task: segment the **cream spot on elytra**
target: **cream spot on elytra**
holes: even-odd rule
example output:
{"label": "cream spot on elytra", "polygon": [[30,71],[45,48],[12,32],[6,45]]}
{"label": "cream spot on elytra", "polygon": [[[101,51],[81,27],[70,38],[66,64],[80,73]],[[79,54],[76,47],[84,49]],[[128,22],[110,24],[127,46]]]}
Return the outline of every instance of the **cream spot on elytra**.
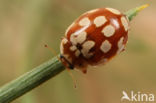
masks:
{"label": "cream spot on elytra", "polygon": [[63,38],[60,45],[60,51],[62,55],[64,52],[64,44],[65,44],[69,41],[65,38]]}
{"label": "cream spot on elytra", "polygon": [[123,44],[124,36],[123,38],[122,36],[118,42],[118,49],[117,54],[118,54],[124,49],[125,45]]}
{"label": "cream spot on elytra", "polygon": [[119,15],[121,14],[120,11],[112,8],[105,8],[114,14]]}
{"label": "cream spot on elytra", "polygon": [[125,17],[121,17],[121,22],[124,27],[124,28],[126,32],[129,28],[128,21]]}
{"label": "cream spot on elytra", "polygon": [[94,24],[97,26],[95,27],[99,27],[103,25],[107,22],[107,18],[106,20],[105,16],[99,16],[94,19]]}
{"label": "cream spot on elytra", "polygon": [[105,40],[102,44],[100,48],[102,52],[106,53],[110,51],[108,50],[110,50],[112,45],[110,43],[108,40]]}
{"label": "cream spot on elytra", "polygon": [[82,50],[81,51],[84,57],[89,58],[93,55],[93,53],[89,53],[90,50],[94,47],[95,43],[94,41],[86,41],[82,46]]}
{"label": "cream spot on elytra", "polygon": [[76,58],[77,57],[81,54],[79,50],[76,50],[75,53]]}
{"label": "cream spot on elytra", "polygon": [[102,31],[102,33],[105,35],[103,36],[109,37],[113,36],[115,32],[115,28],[111,25],[107,25],[109,26],[104,27]]}
{"label": "cream spot on elytra", "polygon": [[77,35],[72,34],[70,37],[70,41],[71,41],[73,45],[75,45],[79,43],[79,44],[83,43],[86,39],[87,33],[86,32],[82,32]]}
{"label": "cream spot on elytra", "polygon": [[78,48],[75,46],[71,46],[70,49],[72,51],[74,51]]}
{"label": "cream spot on elytra", "polygon": [[90,21],[88,17],[86,17],[84,18],[79,21],[79,25],[82,26],[86,26],[90,25]]}

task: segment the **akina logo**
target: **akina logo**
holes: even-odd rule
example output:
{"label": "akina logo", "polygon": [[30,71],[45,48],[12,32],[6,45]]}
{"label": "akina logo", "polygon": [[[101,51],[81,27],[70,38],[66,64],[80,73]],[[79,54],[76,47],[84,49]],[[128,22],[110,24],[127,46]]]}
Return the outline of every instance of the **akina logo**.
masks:
{"label": "akina logo", "polygon": [[146,93],[138,92],[131,91],[130,93],[125,92],[127,91],[122,91],[122,95],[124,96],[121,97],[121,101],[125,101],[136,102],[151,102],[155,101],[155,97],[154,94],[150,93]]}

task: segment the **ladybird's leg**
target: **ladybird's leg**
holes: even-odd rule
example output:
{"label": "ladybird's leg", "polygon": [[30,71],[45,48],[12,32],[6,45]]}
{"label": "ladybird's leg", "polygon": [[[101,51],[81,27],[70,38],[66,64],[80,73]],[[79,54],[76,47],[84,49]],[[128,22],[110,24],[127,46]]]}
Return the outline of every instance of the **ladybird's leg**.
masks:
{"label": "ladybird's leg", "polygon": [[82,73],[86,74],[87,72],[88,63],[84,61],[83,61],[78,65],[80,66],[76,69],[79,69]]}
{"label": "ladybird's leg", "polygon": [[72,79],[74,84],[74,88],[78,87],[76,85],[76,80],[73,75],[71,71],[73,68],[74,70],[74,66],[70,63],[68,62],[64,56],[60,54],[60,60],[66,68],[67,72],[68,72]]}
{"label": "ladybird's leg", "polygon": [[74,85],[74,88],[77,88],[77,84],[76,86],[77,83],[75,78],[73,74],[72,73],[70,68],[66,68],[66,69],[71,77],[73,81]]}
{"label": "ladybird's leg", "polygon": [[77,67],[74,68],[80,71],[85,74],[87,73],[87,65],[83,66]]}
{"label": "ladybird's leg", "polygon": [[85,74],[87,73],[87,69],[88,68],[84,67],[80,70]]}

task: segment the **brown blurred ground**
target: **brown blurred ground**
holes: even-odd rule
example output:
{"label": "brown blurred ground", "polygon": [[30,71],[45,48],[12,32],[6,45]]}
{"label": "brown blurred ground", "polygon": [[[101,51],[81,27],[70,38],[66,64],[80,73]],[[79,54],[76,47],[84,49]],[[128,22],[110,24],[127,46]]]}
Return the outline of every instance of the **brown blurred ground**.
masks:
{"label": "brown blurred ground", "polygon": [[156,96],[156,28],[155,23],[156,25],[156,1],[152,0],[93,0],[95,1],[87,0],[19,0],[0,0],[0,85],[2,85],[21,75],[27,71],[47,60],[53,57],[50,51],[44,48],[44,44],[47,44],[59,53],[59,47],[60,39],[64,34],[65,29],[80,15],[86,11],[96,8],[103,7],[111,7],[116,8],[124,12],[131,8],[144,4],[149,3],[150,7],[141,12],[131,23],[131,29],[129,33],[129,40],[126,51],[115,58],[112,61],[105,65],[96,69],[90,68],[87,75],[83,75],[81,72],[73,71],[73,73],[77,79],[78,83],[77,82],[78,88],[76,89],[73,88],[73,84],[71,78],[66,71],[63,72],[59,75],[22,97],[12,103],[121,103],[120,99],[121,99],[123,89],[124,90],[129,92],[130,90],[139,91],[146,93],[154,93]]}

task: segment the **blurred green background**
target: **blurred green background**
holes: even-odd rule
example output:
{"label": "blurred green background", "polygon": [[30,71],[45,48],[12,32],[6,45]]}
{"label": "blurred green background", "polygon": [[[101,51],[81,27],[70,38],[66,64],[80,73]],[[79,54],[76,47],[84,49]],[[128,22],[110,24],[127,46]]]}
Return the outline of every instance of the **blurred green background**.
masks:
{"label": "blurred green background", "polygon": [[103,66],[95,69],[89,68],[87,76],[80,72],[72,71],[75,76],[77,80],[77,84],[78,88],[74,89],[72,80],[67,71],[63,72],[47,82],[30,92],[16,100],[12,103],[121,103],[120,99],[121,99],[123,89],[128,92],[132,90],[137,92],[139,91],[143,93],[152,93],[156,95],[156,25],[156,0],[0,0],[0,86],[14,79],[54,56],[48,49],[44,48],[44,44],[47,44],[57,52],[59,53],[59,45],[61,38],[64,34],[65,30],[78,16],[87,11],[95,8],[104,7],[111,7],[116,8],[123,12],[135,7],[148,3],[151,5],[139,14],[131,23],[131,29],[129,33],[129,41],[125,52],[122,53],[110,62]]}

